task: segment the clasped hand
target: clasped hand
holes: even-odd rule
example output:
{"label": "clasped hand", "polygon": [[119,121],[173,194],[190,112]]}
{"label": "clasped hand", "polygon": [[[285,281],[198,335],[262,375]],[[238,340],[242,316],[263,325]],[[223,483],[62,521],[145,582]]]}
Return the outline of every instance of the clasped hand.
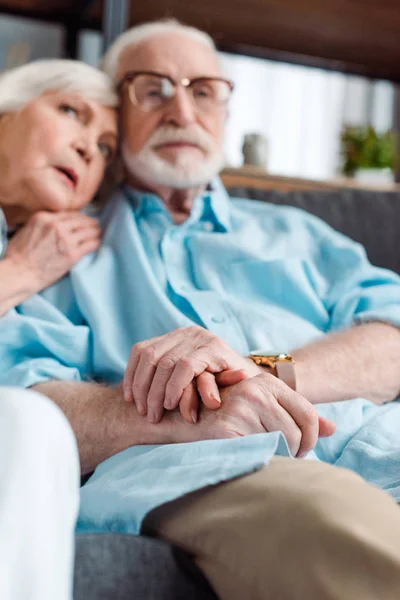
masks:
{"label": "clasped hand", "polygon": [[248,359],[239,355],[224,342],[208,330],[196,326],[175,331],[134,345],[131,352],[122,385],[125,401],[134,402],[140,415],[146,415],[150,422],[157,423],[162,419],[164,411],[178,408],[186,422],[197,423],[200,400],[207,410],[200,410],[200,426],[208,425],[203,437],[226,438],[266,432],[281,431],[285,436],[292,454],[301,458],[315,446],[319,437],[333,435],[336,426],[325,418],[319,418],[313,405],[301,395]]}

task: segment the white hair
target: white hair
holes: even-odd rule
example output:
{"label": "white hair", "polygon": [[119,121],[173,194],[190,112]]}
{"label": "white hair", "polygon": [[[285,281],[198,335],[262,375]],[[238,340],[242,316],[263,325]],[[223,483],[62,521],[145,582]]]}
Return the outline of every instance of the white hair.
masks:
{"label": "white hair", "polygon": [[81,94],[86,98],[100,103],[105,106],[114,107],[118,106],[118,99],[111,79],[103,72],[82,62],[62,59],[50,59],[32,62],[4,72],[0,76],[0,115],[9,112],[15,112],[21,109],[24,105],[49,91],[73,91]]}
{"label": "white hair", "polygon": [[128,30],[117,38],[103,57],[102,64],[102,69],[116,82],[120,61],[122,56],[126,49],[135,46],[148,39],[161,36],[167,34],[179,34],[184,35],[197,42],[205,45],[217,55],[217,51],[214,42],[210,36],[204,32],[196,28],[184,25],[175,19],[168,19],[151,22],[136,26]]}

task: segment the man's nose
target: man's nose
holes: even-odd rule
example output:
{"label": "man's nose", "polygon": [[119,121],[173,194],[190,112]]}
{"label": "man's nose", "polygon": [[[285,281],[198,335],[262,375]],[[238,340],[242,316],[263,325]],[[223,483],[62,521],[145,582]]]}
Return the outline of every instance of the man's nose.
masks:
{"label": "man's nose", "polygon": [[186,89],[178,88],[176,94],[170,103],[167,110],[166,119],[167,122],[172,123],[179,127],[186,127],[191,124],[196,120],[196,110],[191,97]]}

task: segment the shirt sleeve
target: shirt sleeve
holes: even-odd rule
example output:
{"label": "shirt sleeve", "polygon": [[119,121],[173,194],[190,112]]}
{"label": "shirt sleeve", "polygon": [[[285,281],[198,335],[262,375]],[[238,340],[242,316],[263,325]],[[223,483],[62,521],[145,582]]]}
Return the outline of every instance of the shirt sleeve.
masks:
{"label": "shirt sleeve", "polygon": [[315,260],[311,262],[316,268],[311,267],[311,275],[315,285],[319,290],[330,317],[330,323],[329,330],[339,330],[353,325],[371,321],[380,321],[400,327],[400,276],[389,270],[371,265],[367,257],[365,249],[359,244],[331,228],[319,219],[310,218],[309,229],[315,253]]}
{"label": "shirt sleeve", "polygon": [[76,324],[67,317],[55,306],[38,294],[28,300],[15,309],[10,311],[0,319],[0,385],[7,386],[30,387],[43,382],[53,380],[88,380],[92,379],[91,354],[91,337],[89,329],[85,324]]}

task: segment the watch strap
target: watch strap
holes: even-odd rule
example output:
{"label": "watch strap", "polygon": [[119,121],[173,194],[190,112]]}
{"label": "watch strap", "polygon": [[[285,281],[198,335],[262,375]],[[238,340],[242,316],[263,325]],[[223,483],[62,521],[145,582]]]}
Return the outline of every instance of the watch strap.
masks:
{"label": "watch strap", "polygon": [[296,392],[296,379],[294,363],[293,361],[286,361],[288,360],[280,361],[279,360],[275,362],[275,367],[278,379],[280,379]]}

